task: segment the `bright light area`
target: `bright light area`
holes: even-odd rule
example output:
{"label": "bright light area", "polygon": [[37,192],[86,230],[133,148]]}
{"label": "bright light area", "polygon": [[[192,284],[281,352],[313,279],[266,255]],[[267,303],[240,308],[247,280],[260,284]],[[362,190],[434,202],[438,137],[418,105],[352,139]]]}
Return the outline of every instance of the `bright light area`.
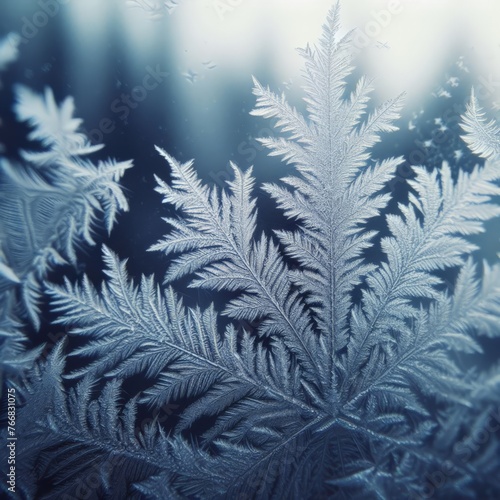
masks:
{"label": "bright light area", "polygon": [[[174,7],[155,16],[150,13],[163,5],[163,0],[135,0],[137,6],[132,9],[129,2],[93,0],[74,0],[69,3],[72,27],[75,31],[73,51],[89,54],[89,47],[95,47],[94,62],[98,62],[103,38],[113,22],[120,23],[130,55],[139,66],[145,54],[163,44],[162,52],[177,61],[178,71],[199,73],[209,66],[217,67],[218,75],[248,79],[260,69],[272,74],[275,81],[300,82],[302,60],[293,49],[317,41],[332,0],[172,0]],[[342,26],[344,30],[357,28],[354,37],[356,49],[365,72],[377,80],[376,86],[382,99],[407,91],[407,104],[421,101],[458,55],[464,55],[473,68],[479,83],[487,81],[495,101],[500,97],[500,42],[498,22],[500,18],[500,2],[493,0],[468,1],[464,0],[347,0],[342,3]],[[159,37],[162,32],[170,36]]]}
{"label": "bright light area", "polygon": [[[356,27],[355,40],[371,77],[375,76],[384,98],[407,90],[409,100],[417,99],[420,94],[431,86],[441,70],[453,62],[448,57],[458,56],[454,48],[466,50],[465,56],[477,65],[476,69],[485,79],[500,80],[500,55],[498,23],[500,16],[500,2],[493,0],[466,1],[448,0],[357,0],[342,2],[342,27],[346,30]],[[237,72],[243,72],[263,58],[276,74],[278,80],[297,79],[303,62],[291,49],[305,46],[307,42],[314,43],[320,34],[320,28],[332,3],[328,0],[204,0],[182,2],[172,14],[176,20],[171,25],[175,31],[176,45],[172,47],[181,66],[188,68],[198,66],[200,61],[210,59],[222,67]]]}

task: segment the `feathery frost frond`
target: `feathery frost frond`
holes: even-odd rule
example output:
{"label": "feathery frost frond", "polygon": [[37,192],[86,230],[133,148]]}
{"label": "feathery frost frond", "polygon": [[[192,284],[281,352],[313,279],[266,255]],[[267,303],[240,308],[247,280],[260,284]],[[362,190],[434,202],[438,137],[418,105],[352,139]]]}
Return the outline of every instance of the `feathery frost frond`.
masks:
{"label": "feathery frost frond", "polygon": [[485,158],[489,158],[500,155],[500,128],[497,123],[493,120],[488,121],[483,110],[480,106],[473,90],[463,119],[462,128],[467,134],[462,137],[474,153]]}
{"label": "feathery frost frond", "polygon": [[119,212],[128,210],[128,203],[118,182],[126,170],[132,166],[132,161],[119,162],[112,160],[100,161],[96,164],[81,157],[102,148],[90,144],[86,136],[78,131],[81,120],[73,118],[74,108],[73,100],[69,97],[58,107],[50,89],[46,89],[44,96],[40,96],[25,87],[18,87],[15,109],[18,120],[27,122],[33,129],[28,138],[42,143],[42,151],[20,152],[26,163],[20,164],[2,158],[0,166],[1,183],[0,188],[0,232],[2,236],[2,247],[9,267],[15,274],[20,282],[22,302],[29,318],[35,326],[39,327],[39,308],[42,295],[43,280],[54,266],[66,263],[76,264],[78,249],[84,244],[95,245],[94,233],[101,219],[109,233],[115,223]]}

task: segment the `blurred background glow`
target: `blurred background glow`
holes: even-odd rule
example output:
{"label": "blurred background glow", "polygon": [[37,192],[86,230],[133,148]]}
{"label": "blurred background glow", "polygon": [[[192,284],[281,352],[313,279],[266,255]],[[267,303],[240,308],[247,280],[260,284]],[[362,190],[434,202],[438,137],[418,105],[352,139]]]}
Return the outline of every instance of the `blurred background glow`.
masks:
{"label": "blurred background glow", "polygon": [[[265,68],[267,81],[300,83],[301,58],[292,50],[316,41],[332,0],[38,0],[3,1],[0,10],[8,10],[16,22],[9,29],[20,32],[42,12],[48,12],[49,22],[38,29],[40,33],[26,47],[41,46],[58,20],[53,18],[63,16],[65,25],[64,47],[77,75],[73,82],[78,91],[94,86],[94,97],[99,100],[98,88],[106,83],[103,79],[110,64],[108,53],[109,39],[118,32],[130,65],[144,68],[144,60],[154,54],[158,61],[176,65],[170,69],[193,75],[196,80],[224,78],[249,81],[250,74],[257,74]],[[377,79],[377,89],[382,99],[406,91],[409,105],[420,100],[422,95],[429,92],[439,72],[459,54],[466,56],[478,77],[491,82],[500,80],[500,38],[498,28],[500,17],[500,3],[496,0],[351,0],[342,2],[342,19],[344,31],[355,27],[359,58],[366,72]],[[494,89],[494,101],[500,98],[499,86]]]}
{"label": "blurred background glow", "polygon": [[[357,28],[361,56],[370,74],[376,78],[384,98],[406,90],[411,101],[428,89],[437,74],[454,50],[462,50],[476,66],[475,70],[485,78],[500,79],[500,39],[498,25],[500,18],[500,2],[493,0],[357,0],[342,2],[343,29]],[[302,61],[290,48],[303,46],[318,39],[326,13],[333,2],[329,0],[179,0],[179,6],[158,22],[170,30],[175,44],[164,49],[173,52],[180,69],[187,70],[198,67],[202,61],[211,60],[217,63],[219,70],[244,75],[258,67],[259,61],[266,60],[268,69],[274,73],[276,81],[299,79]],[[142,47],[151,45],[152,31],[144,10],[129,9],[125,19],[125,28],[137,55]]]}

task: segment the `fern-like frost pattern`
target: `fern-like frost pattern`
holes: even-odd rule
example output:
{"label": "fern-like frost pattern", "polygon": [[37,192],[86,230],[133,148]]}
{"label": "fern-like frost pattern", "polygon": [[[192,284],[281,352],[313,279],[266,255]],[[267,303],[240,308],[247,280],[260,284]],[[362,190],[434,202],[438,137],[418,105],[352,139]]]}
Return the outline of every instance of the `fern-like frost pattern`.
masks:
{"label": "fern-like frost pattern", "polygon": [[[42,98],[20,87],[15,113],[33,128],[30,139],[41,142],[43,151],[21,153],[26,166],[2,163],[2,230],[9,235],[0,264],[0,275],[23,290],[23,305],[36,327],[40,296],[48,296],[58,325],[68,327],[77,346],[68,353],[80,368],[66,369],[68,344],[60,341],[46,361],[36,366],[18,387],[26,402],[20,410],[20,462],[26,470],[25,495],[32,498],[42,477],[53,486],[47,499],[73,493],[98,464],[98,484],[91,494],[116,498],[428,498],[429,479],[440,473],[445,479],[435,493],[441,498],[500,493],[500,440],[491,427],[500,406],[500,373],[498,365],[471,367],[489,340],[500,337],[500,264],[478,259],[478,238],[500,214],[500,127],[486,117],[473,92],[462,122],[465,142],[485,163],[470,170],[454,172],[445,161],[438,170],[415,166],[407,198],[393,204],[387,187],[404,158],[373,159],[373,146],[395,129],[404,96],[371,107],[372,82],[363,76],[348,93],[345,82],[352,76],[351,32],[339,39],[339,6],[330,11],[317,47],[304,49],[305,115],[254,78],[255,116],[274,120],[279,135],[259,139],[269,152],[289,165],[289,173],[277,183],[264,184],[264,196],[270,196],[292,229],[268,233],[261,228],[254,174],[231,163],[233,178],[224,189],[203,184],[191,161],[182,163],[157,146],[169,170],[169,183],[157,176],[157,190],[172,209],[166,235],[149,249],[170,257],[162,285],[149,275],[136,282],[128,276],[126,263],[104,245],[105,280],[98,288],[85,276],[78,283],[50,284],[45,279],[52,265],[76,260],[77,245],[94,243],[92,232],[98,212],[109,231],[127,203],[117,182],[131,163],[109,161],[95,164],[81,158],[97,150],[78,132],[71,99],[57,106],[50,90]],[[182,278],[190,287],[228,296],[224,306],[186,306],[174,289]],[[174,405],[179,411],[165,424],[158,419],[139,429],[139,414]],[[121,387],[139,377],[144,389],[132,397]],[[489,440],[476,444],[473,438],[485,432]],[[375,217],[384,230],[369,229]]]}
{"label": "fern-like frost pattern", "polygon": [[118,182],[126,170],[132,166],[132,162],[102,161],[95,164],[84,157],[104,147],[90,144],[86,136],[78,131],[81,121],[73,117],[74,109],[73,99],[68,98],[58,107],[50,88],[41,97],[25,87],[18,87],[17,92],[17,102],[14,109],[18,120],[26,122],[33,128],[27,139],[39,142],[43,149],[34,151],[21,151],[22,163],[14,163],[2,158],[1,169],[2,183],[0,187],[0,230],[4,237],[2,243],[3,251],[8,258],[11,280],[20,282],[23,306],[28,317],[35,326],[39,327],[40,303],[44,279],[54,266],[67,263],[76,264],[78,247],[84,244],[95,245],[93,234],[101,215],[107,230],[111,231],[119,212],[128,210],[128,203]]}

